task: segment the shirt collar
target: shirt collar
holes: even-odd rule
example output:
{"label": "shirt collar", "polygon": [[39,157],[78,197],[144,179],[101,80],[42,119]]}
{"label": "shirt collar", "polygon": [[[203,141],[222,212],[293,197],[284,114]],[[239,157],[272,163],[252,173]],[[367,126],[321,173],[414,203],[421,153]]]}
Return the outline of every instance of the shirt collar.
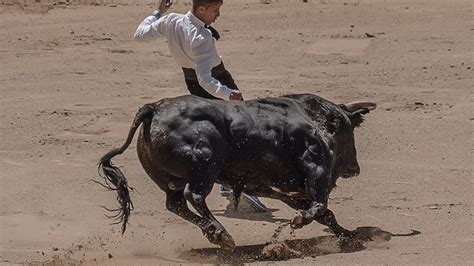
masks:
{"label": "shirt collar", "polygon": [[205,27],[205,23],[202,21],[197,17],[190,11],[188,11],[186,15],[192,22],[194,24],[197,26]]}

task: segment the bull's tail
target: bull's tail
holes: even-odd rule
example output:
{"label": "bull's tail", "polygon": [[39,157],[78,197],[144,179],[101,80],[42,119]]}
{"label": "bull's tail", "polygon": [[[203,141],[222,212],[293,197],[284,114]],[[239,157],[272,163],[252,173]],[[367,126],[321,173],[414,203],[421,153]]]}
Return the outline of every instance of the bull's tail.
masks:
{"label": "bull's tail", "polygon": [[134,135],[136,131],[144,120],[151,119],[154,110],[152,105],[147,104],[140,109],[136,115],[125,143],[120,148],[116,148],[108,152],[100,159],[98,169],[99,167],[99,175],[105,180],[105,185],[101,183],[100,184],[111,190],[117,191],[117,199],[120,205],[120,207],[116,209],[111,209],[103,208],[116,213],[113,215],[107,217],[116,219],[115,220],[114,224],[122,223],[122,234],[125,232],[131,210],[133,209],[133,204],[130,198],[127,180],[121,170],[112,164],[111,159],[117,155],[122,154],[128,147],[133,139]]}

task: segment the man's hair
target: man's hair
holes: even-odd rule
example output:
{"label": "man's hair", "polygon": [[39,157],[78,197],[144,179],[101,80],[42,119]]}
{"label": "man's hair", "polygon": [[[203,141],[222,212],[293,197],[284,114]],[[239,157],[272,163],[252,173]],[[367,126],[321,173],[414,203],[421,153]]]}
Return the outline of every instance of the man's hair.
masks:
{"label": "man's hair", "polygon": [[193,9],[195,9],[200,6],[207,6],[211,4],[223,4],[223,0],[193,0]]}

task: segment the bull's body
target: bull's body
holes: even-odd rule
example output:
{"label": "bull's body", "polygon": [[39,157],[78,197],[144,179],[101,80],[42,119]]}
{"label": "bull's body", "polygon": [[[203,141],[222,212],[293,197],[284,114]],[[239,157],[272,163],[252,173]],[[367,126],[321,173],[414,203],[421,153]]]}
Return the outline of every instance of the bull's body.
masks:
{"label": "bull's body", "polygon": [[[139,158],[146,172],[167,195],[167,208],[187,220],[199,226],[210,241],[226,248],[232,248],[236,245],[224,228],[214,217],[206,206],[205,199],[216,182],[232,187],[237,197],[241,193],[278,199],[301,211],[301,215],[292,221],[293,227],[298,228],[314,220],[329,226],[338,235],[349,235],[349,231],[338,225],[331,211],[327,209],[327,199],[339,176],[350,177],[359,173],[354,142],[353,128],[362,122],[361,114],[368,112],[374,105],[351,106],[337,105],[311,94],[303,94],[236,102],[209,100],[193,96],[185,96],[169,99],[146,105],[140,109],[124,146],[108,153],[101,160],[101,166],[105,175],[118,189],[124,231],[131,206],[125,178],[119,170],[110,163],[112,157],[124,151],[130,143],[137,128],[142,124],[137,147]],[[186,200],[198,211],[199,216],[188,209]]]}

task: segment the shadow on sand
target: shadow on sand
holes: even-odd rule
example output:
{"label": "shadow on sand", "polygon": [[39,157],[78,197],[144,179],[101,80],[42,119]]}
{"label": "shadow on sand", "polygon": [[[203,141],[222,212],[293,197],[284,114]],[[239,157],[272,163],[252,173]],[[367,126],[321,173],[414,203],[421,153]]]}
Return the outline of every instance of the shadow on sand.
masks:
{"label": "shadow on sand", "polygon": [[384,231],[377,227],[360,227],[355,230],[356,234],[355,238],[342,240],[333,235],[316,237],[308,239],[295,239],[278,242],[255,245],[239,246],[232,252],[226,251],[219,248],[210,248],[194,249],[185,252],[180,255],[180,259],[190,262],[207,263],[233,263],[248,263],[262,261],[283,261],[295,258],[314,257],[330,254],[339,253],[349,253],[361,251],[371,247],[375,248],[382,247],[394,236],[412,236],[420,234],[420,231],[411,230],[412,232],[405,234],[394,234]]}
{"label": "shadow on sand", "polygon": [[240,209],[237,211],[228,208],[227,210],[214,210],[212,211],[215,216],[219,216],[236,219],[255,221],[259,221],[274,222],[272,223],[279,222],[287,222],[290,220],[281,218],[277,218],[271,214],[279,209],[269,209],[265,212],[256,212],[253,210],[244,209]]}

